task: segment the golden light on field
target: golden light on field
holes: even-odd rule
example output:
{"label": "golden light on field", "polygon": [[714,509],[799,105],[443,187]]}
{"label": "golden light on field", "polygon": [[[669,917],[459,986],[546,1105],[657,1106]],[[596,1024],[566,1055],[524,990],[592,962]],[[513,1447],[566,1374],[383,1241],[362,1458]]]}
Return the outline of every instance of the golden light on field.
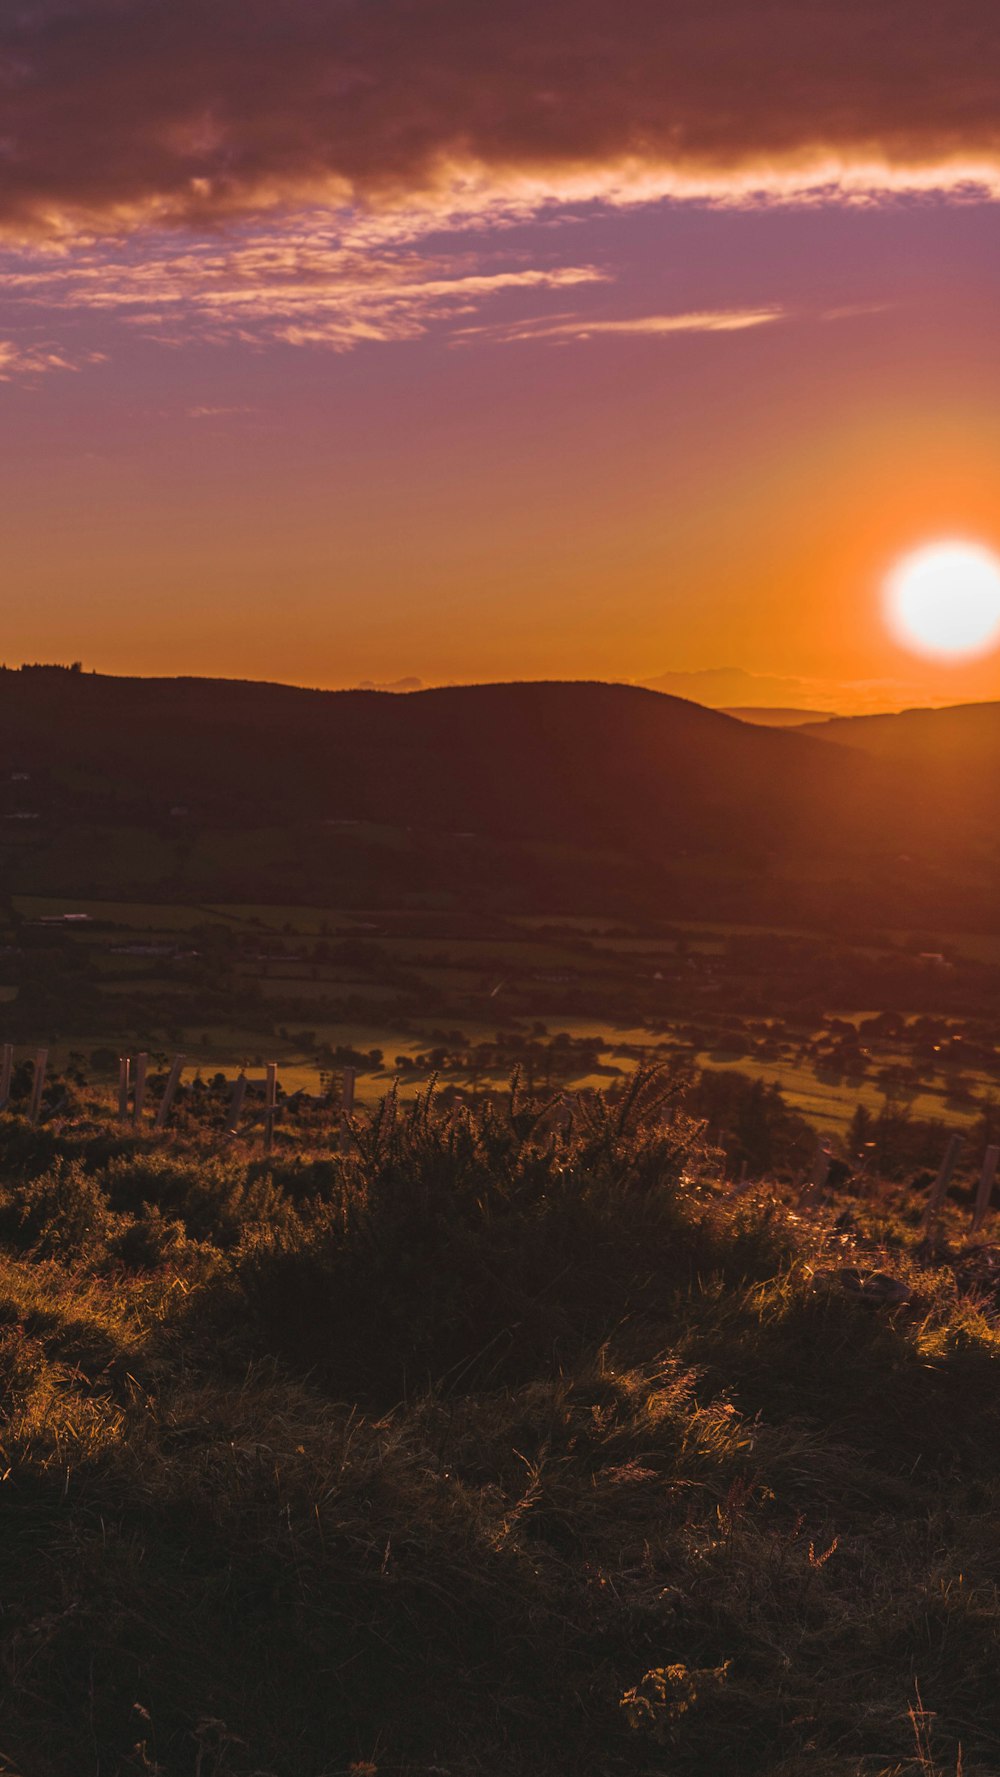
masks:
{"label": "golden light on field", "polygon": [[955,660],[981,654],[1000,642],[1000,559],[985,546],[964,541],[944,541],[924,546],[902,559],[893,569],[884,584],[885,612],[890,630],[902,645],[920,654]]}

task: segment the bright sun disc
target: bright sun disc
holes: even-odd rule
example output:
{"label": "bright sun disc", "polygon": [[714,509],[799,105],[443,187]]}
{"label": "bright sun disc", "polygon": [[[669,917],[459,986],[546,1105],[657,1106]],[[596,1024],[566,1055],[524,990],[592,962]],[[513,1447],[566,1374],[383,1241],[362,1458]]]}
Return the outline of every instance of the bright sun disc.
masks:
{"label": "bright sun disc", "polygon": [[885,584],[885,610],[889,627],[903,645],[922,654],[956,658],[979,654],[1000,640],[1000,561],[989,549],[977,544],[954,541],[929,545],[910,554],[895,566]]}

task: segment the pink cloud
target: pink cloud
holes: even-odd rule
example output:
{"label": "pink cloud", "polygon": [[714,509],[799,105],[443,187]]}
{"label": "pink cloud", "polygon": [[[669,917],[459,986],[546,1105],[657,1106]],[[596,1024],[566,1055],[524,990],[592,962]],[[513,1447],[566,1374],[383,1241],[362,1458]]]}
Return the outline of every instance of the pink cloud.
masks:
{"label": "pink cloud", "polygon": [[569,289],[602,281],[604,274],[593,266],[498,263],[497,256],[460,249],[432,255],[416,250],[414,219],[399,223],[395,237],[383,225],[376,240],[369,228],[311,213],[285,225],[193,240],[162,231],[145,234],[140,252],[131,244],[94,240],[78,243],[70,253],[36,244],[9,256],[3,283],[8,303],[27,315],[39,308],[111,315],[163,341],[192,337],[262,343],[269,340],[346,350],[362,342],[417,338],[433,324],[476,314],[496,296]]}
{"label": "pink cloud", "polygon": [[506,343],[542,341],[581,342],[604,336],[670,337],[678,334],[739,332],[776,322],[786,317],[780,308],[762,309],[721,309],[615,318],[591,318],[581,315],[550,317],[465,330],[481,338],[485,335]]}
{"label": "pink cloud", "polygon": [[79,371],[86,365],[104,362],[104,354],[93,352],[73,355],[52,344],[23,344],[10,339],[0,339],[0,383],[24,379],[31,379],[56,371]]}

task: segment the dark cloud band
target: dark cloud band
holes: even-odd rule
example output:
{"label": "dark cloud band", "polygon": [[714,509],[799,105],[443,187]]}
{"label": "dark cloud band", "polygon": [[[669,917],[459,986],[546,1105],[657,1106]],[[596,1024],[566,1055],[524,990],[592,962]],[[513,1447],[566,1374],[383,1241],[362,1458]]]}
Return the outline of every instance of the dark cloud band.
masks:
{"label": "dark cloud band", "polygon": [[494,180],[594,178],[625,168],[721,185],[749,177],[781,183],[830,165],[935,170],[947,181],[1000,165],[1000,16],[994,0],[788,0],[783,4],[746,0],[47,0],[10,0],[0,26],[0,223],[31,228],[65,214],[125,220],[149,211],[194,219],[323,191],[354,197],[424,191],[465,170]]}

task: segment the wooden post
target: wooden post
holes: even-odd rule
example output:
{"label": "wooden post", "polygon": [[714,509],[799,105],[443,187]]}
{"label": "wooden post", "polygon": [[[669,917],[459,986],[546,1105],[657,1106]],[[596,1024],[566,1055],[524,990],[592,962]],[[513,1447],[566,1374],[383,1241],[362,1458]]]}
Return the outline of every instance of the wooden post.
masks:
{"label": "wooden post", "polygon": [[936,1178],[930,1191],[922,1225],[925,1236],[929,1232],[939,1212],[946,1195],[964,1138],[961,1134],[954,1133],[950,1136],[947,1148]]}
{"label": "wooden post", "polygon": [[277,1064],[272,1060],[266,1064],[265,1113],[264,1135],[266,1152],[271,1152],[273,1145],[275,1114],[277,1099]]}
{"label": "wooden post", "polygon": [[247,1092],[247,1080],[242,1071],[235,1081],[231,1097],[227,1127],[227,1133],[232,1136],[236,1135]]}
{"label": "wooden post", "polygon": [[972,1233],[978,1232],[982,1226],[988,1212],[994,1183],[1000,1161],[1000,1145],[990,1145],[986,1151],[977,1190],[972,1227]]}
{"label": "wooden post", "polygon": [[42,1048],[37,1051],[34,1069],[34,1076],[28,1114],[29,1120],[33,1124],[38,1122],[40,1113],[49,1053],[47,1048]]}
{"label": "wooden post", "polygon": [[131,1081],[131,1058],[127,1056],[121,1056],[119,1062],[119,1083],[118,1114],[120,1121],[127,1121],[129,1114],[129,1101]]}
{"label": "wooden post", "polygon": [[135,1124],[141,1123],[144,1105],[148,1062],[148,1055],[142,1051],[136,1058],[133,1101],[132,1119]]}
{"label": "wooden post", "polygon": [[3,1044],[2,1055],[2,1061],[0,1061],[0,1111],[5,1110],[8,1106],[10,1098],[14,1048],[12,1044]]}
{"label": "wooden post", "polygon": [[185,1061],[184,1055],[175,1055],[154,1122],[154,1129],[162,1130],[166,1125],[180,1081]]}

